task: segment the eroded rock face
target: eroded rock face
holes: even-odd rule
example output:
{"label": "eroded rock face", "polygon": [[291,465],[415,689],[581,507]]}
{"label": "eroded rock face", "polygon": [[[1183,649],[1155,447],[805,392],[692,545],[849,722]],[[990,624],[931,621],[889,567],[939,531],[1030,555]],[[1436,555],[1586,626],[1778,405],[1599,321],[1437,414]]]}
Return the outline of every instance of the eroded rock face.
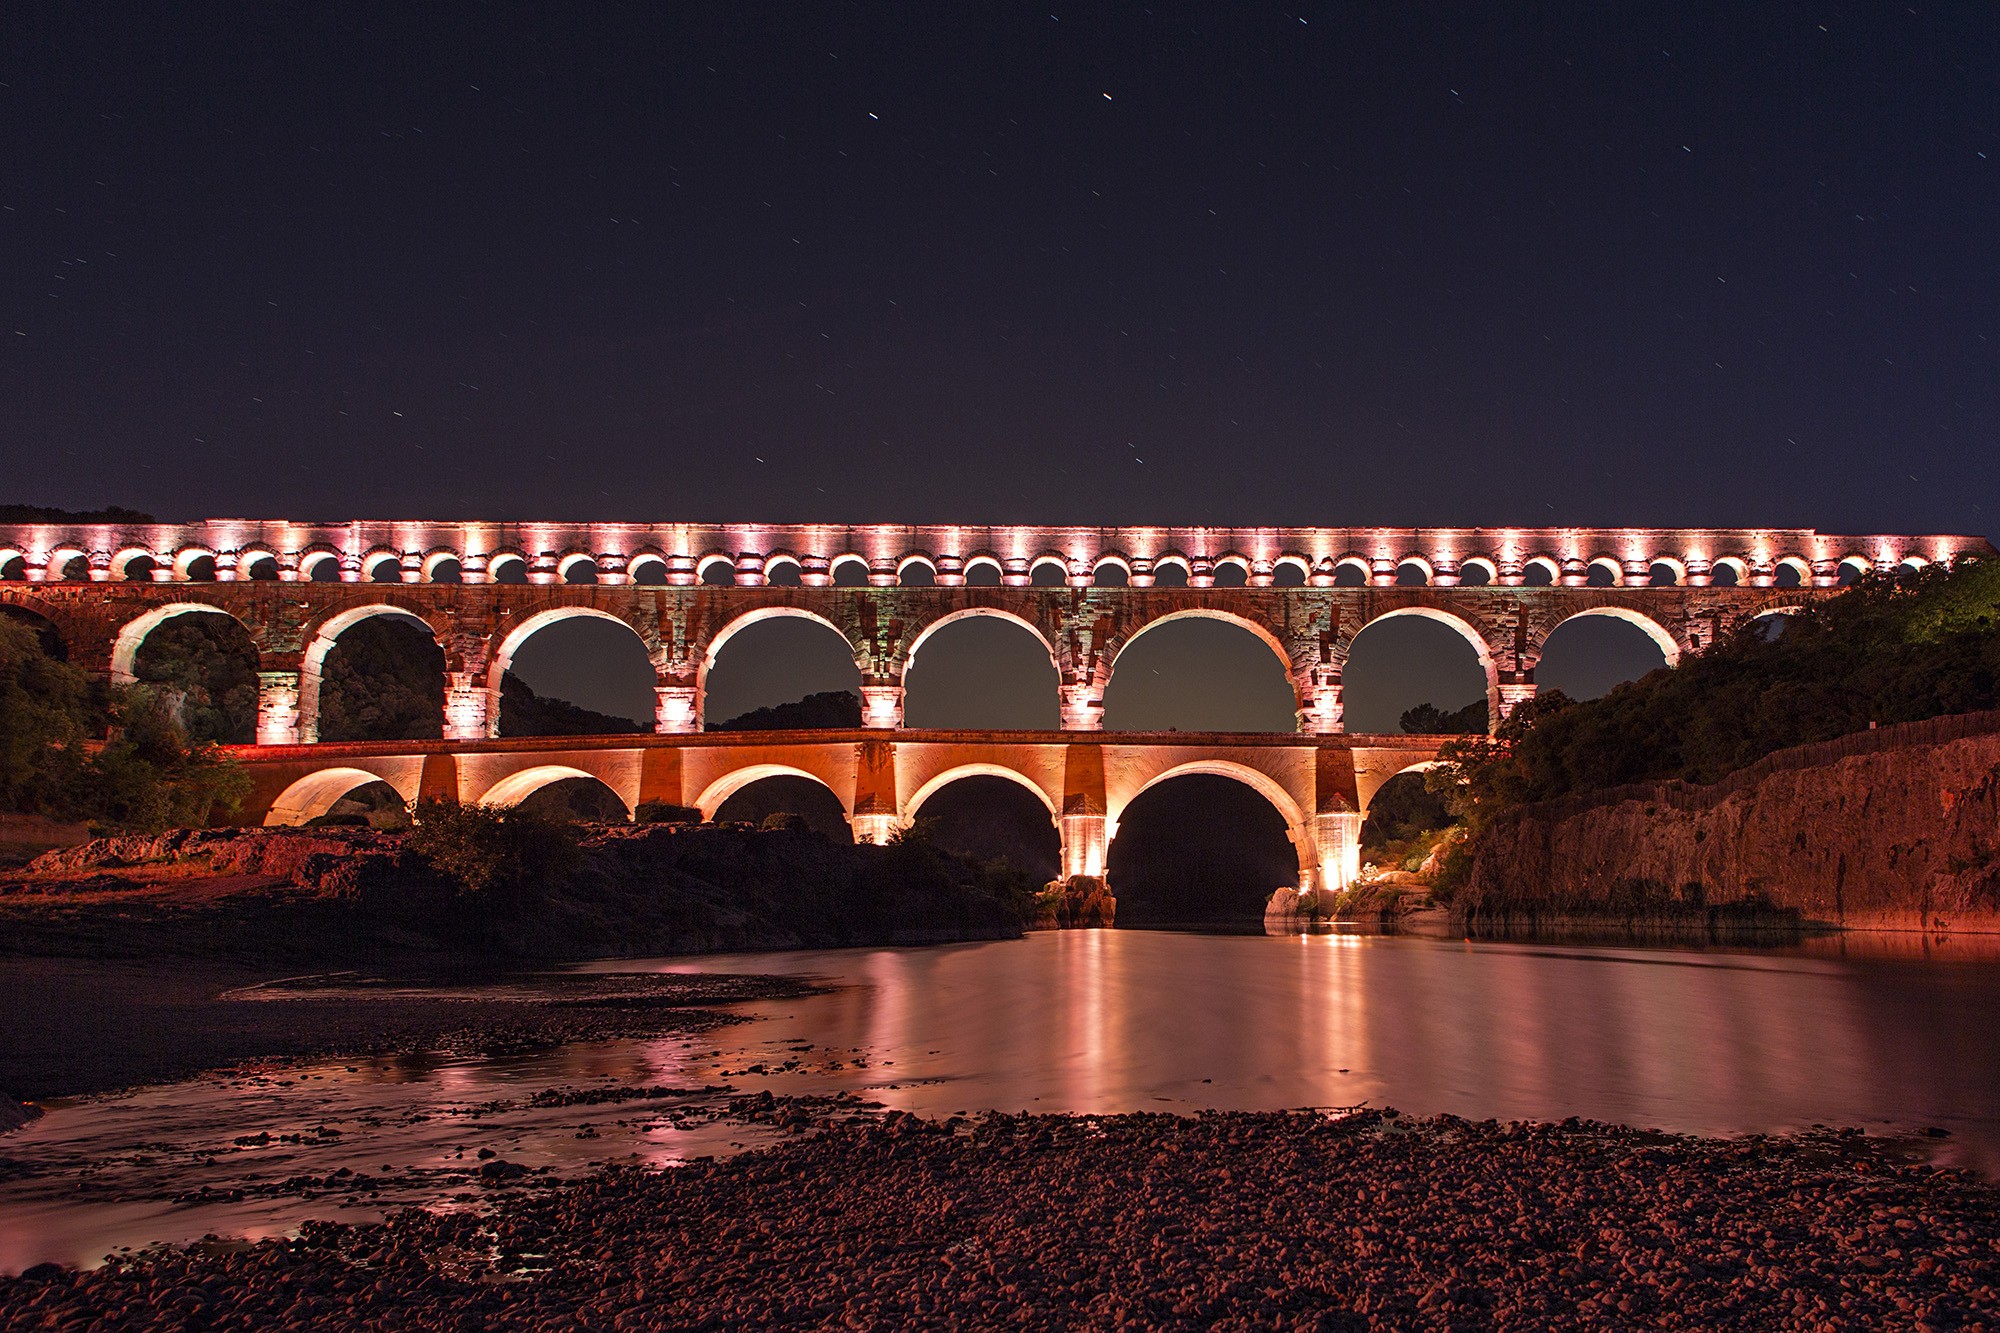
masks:
{"label": "eroded rock face", "polygon": [[1911,744],[1743,777],[1705,788],[1667,783],[1585,809],[1554,802],[1501,819],[1481,838],[1458,905],[1469,920],[1577,915],[1660,919],[1761,906],[1795,911],[1810,920],[1851,928],[2000,931],[2000,733],[1929,744]]}

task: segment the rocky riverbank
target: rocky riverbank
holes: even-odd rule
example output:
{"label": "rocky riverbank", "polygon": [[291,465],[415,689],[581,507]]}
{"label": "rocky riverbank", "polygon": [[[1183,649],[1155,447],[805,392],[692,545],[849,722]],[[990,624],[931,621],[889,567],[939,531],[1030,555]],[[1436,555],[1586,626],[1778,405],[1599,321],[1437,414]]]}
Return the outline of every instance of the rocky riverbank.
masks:
{"label": "rocky riverbank", "polygon": [[472,893],[452,883],[394,833],[361,828],[180,830],[160,835],[107,838],[42,855],[25,869],[0,876],[0,954],[105,958],[195,957],[304,965],[473,958],[486,964],[872,944],[910,944],[1019,937],[1036,908],[1031,887],[922,844],[885,847],[839,843],[803,829],[654,824],[593,826],[582,833],[578,868],[559,883],[536,883],[519,892]]}
{"label": "rocky riverbank", "polygon": [[579,1182],[499,1197],[486,1209],[400,1213],[383,1225],[310,1225],[295,1239],[151,1250],[84,1273],[44,1268],[0,1282],[0,1316],[9,1326],[260,1329],[393,1325],[412,1329],[717,1326],[1233,1328],[1988,1327],[2000,1316],[2000,1190],[1911,1162],[1878,1142],[1832,1132],[1793,1139],[1695,1140],[1579,1122],[1550,1125],[1406,1119],[1391,1111],[1081,1117],[866,1118],[762,1098],[744,1102],[735,1113],[799,1135],[774,1148],[657,1172],[615,1168]]}
{"label": "rocky riverbank", "polygon": [[1948,932],[2000,932],[2000,718],[1987,714],[1907,724],[1777,754],[1714,785],[1652,784],[1529,806],[1494,820],[1479,836],[1452,905],[1462,923],[1477,933],[1541,933],[1553,927],[1607,922],[1662,932],[1692,928],[1725,934],[1820,927]]}

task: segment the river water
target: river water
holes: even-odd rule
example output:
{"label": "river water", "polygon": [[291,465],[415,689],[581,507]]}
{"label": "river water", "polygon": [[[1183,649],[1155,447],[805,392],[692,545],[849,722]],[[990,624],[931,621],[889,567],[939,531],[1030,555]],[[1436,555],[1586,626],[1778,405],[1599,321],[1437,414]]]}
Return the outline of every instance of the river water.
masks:
{"label": "river water", "polygon": [[[1900,1137],[1933,1159],[2000,1177],[2000,958],[1926,954],[1917,942],[1837,939],[1770,951],[1483,944],[1368,935],[1242,936],[1121,930],[1036,933],[1023,941],[912,949],[869,949],[592,964],[583,971],[763,972],[819,977],[833,988],[818,996],[735,1006],[756,1021],[695,1035],[600,1043],[506,1058],[342,1060],[259,1077],[202,1080],[55,1103],[46,1117],[0,1140],[0,1272],[48,1259],[90,1263],[119,1247],[202,1237],[279,1235],[311,1217],[372,1218],[397,1205],[478,1206],[480,1148],[555,1178],[611,1161],[671,1162],[768,1142],[773,1132],[718,1116],[721,1084],[741,1092],[848,1093],[896,1108],[937,1115],[985,1109],[1090,1112],[1370,1105],[1498,1119],[1581,1116],[1679,1132],[1732,1136],[1832,1124]],[[642,1087],[682,1089],[671,1096],[594,1102],[532,1094]]]}

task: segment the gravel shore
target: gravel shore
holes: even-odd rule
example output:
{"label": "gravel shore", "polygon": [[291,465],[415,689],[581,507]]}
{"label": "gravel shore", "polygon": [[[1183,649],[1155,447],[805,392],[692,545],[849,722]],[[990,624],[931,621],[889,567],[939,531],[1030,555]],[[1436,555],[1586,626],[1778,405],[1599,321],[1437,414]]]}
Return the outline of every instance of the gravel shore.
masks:
{"label": "gravel shore", "polygon": [[1855,1133],[1715,1142],[1592,1124],[1526,1125],[1399,1117],[1392,1111],[982,1118],[931,1122],[900,1114],[857,1120],[814,1105],[747,1099],[736,1113],[798,1133],[775,1148],[659,1172],[617,1169],[539,1192],[501,1196],[484,1212],[404,1213],[379,1226],[313,1225],[295,1240],[151,1251],[84,1274],[42,1269],[0,1283],[0,1322],[11,1328],[398,1328],[427,1329],[731,1327],[1454,1328],[2000,1328],[2000,1189],[1915,1163]]}

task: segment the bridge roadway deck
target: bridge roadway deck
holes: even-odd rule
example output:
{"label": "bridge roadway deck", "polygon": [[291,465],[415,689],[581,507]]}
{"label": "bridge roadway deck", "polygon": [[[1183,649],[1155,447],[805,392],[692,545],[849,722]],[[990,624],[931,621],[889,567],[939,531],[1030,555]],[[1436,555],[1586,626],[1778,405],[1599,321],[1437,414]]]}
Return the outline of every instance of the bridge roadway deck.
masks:
{"label": "bridge roadway deck", "polygon": [[366,783],[385,780],[407,801],[429,796],[510,805],[564,778],[593,777],[614,791],[630,812],[649,801],[694,806],[710,818],[733,793],[762,778],[787,774],[820,782],[839,800],[859,840],[879,842],[914,818],[931,795],[961,777],[993,776],[1016,782],[1040,799],[1062,836],[1064,875],[1102,875],[1105,853],[1126,807],[1148,788],[1176,776],[1198,773],[1232,777],[1264,795],[1282,815],[1299,856],[1302,884],[1345,884],[1358,868],[1358,835],[1369,801],[1391,776],[1434,760],[1446,736],[1275,733],[857,730],[848,731],[726,732],[242,746],[228,750],[252,775],[253,789],[241,815],[245,821],[293,825],[325,812],[347,793]]}

